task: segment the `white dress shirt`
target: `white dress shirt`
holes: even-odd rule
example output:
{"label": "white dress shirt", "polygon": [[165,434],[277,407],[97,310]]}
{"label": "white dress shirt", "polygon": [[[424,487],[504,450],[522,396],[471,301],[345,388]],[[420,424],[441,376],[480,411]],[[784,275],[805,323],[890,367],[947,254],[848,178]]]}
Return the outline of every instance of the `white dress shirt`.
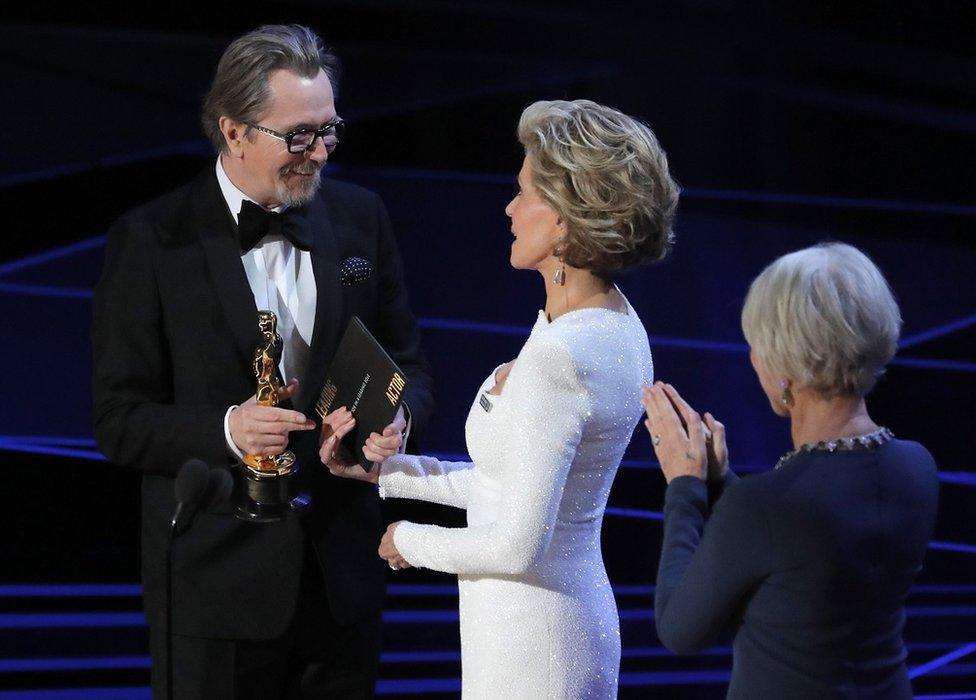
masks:
{"label": "white dress shirt", "polygon": [[[278,235],[264,237],[253,249],[240,255],[257,308],[273,311],[279,319],[278,330],[283,339],[282,357],[278,366],[286,383],[293,377],[301,377],[307,363],[314,325],[317,295],[317,289],[312,268],[310,252],[296,249],[291,242]],[[230,213],[236,223],[244,200],[254,201],[233,184],[224,170],[219,156],[216,163],[216,177]],[[224,434],[228,449],[240,460],[244,455],[232,439],[229,426],[229,413],[238,406],[232,404],[224,415]],[[403,403],[406,424],[399,452],[404,452],[412,424],[409,408]],[[272,210],[280,214],[284,206]]]}
{"label": "white dress shirt", "polygon": [[[273,311],[279,320],[278,331],[284,340],[279,368],[285,382],[296,376],[301,377],[307,363],[314,324],[317,293],[310,252],[295,248],[293,244],[280,235],[264,237],[251,251],[242,252],[241,258],[257,309]],[[227,175],[218,156],[216,164],[216,176],[229,211],[237,223],[244,200],[255,202],[233,184]],[[225,414],[224,423],[225,438],[229,449],[240,459],[243,455],[232,439],[229,428],[229,414],[237,405],[229,407]],[[280,214],[284,206],[272,210]]]}

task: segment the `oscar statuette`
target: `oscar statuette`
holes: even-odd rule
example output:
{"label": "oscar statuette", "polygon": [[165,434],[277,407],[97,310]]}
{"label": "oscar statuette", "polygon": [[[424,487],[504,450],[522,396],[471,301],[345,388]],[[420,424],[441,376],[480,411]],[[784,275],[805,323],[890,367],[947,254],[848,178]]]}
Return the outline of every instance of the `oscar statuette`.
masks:
{"label": "oscar statuette", "polygon": [[[286,519],[300,512],[310,503],[309,495],[301,491],[298,478],[299,467],[291,450],[277,455],[258,455],[246,454],[236,470],[234,490],[237,517],[250,522],[274,522]],[[277,318],[273,312],[261,309],[258,313],[258,324],[262,334],[261,341],[254,353],[253,368],[257,383],[256,400],[258,405],[274,407],[278,405],[280,385],[277,370],[281,356],[282,340],[277,331]]]}

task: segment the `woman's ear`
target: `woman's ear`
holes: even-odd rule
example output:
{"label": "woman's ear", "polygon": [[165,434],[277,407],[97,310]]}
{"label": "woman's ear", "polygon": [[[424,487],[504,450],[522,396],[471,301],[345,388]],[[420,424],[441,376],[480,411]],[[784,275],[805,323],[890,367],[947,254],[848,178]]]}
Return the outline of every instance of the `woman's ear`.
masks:
{"label": "woman's ear", "polygon": [[565,241],[564,237],[559,237],[555,242],[553,246],[552,255],[557,259],[561,260],[565,250]]}
{"label": "woman's ear", "polygon": [[557,236],[553,244],[555,257],[560,257],[565,249],[568,231],[565,221],[560,217],[557,216],[555,227],[555,232]]}

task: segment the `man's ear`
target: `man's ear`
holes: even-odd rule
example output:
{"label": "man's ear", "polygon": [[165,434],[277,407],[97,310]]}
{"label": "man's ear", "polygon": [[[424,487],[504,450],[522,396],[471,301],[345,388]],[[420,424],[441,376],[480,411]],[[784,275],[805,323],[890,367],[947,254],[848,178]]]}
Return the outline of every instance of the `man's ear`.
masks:
{"label": "man's ear", "polygon": [[243,152],[242,143],[245,139],[246,125],[231,118],[223,115],[219,120],[218,124],[227,146],[227,151],[230,156],[238,158],[242,156]]}

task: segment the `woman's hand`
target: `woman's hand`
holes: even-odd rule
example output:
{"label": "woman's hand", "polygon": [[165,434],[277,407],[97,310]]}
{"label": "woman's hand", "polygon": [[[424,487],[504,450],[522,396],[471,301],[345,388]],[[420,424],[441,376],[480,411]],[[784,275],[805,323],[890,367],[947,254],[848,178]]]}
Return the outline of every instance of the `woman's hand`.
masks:
{"label": "woman's hand", "polygon": [[712,414],[705,412],[704,419],[706,430],[706,445],[708,461],[708,481],[720,481],[724,479],[729,467],[729,459],[726,439],[725,426],[714,418]]}
{"label": "woman's hand", "polygon": [[331,473],[336,476],[364,481],[375,484],[378,482],[379,470],[374,468],[367,472],[359,464],[352,455],[341,443],[342,439],[355,427],[355,419],[350,411],[343,406],[326,415],[323,419],[319,457],[322,463],[326,465]]}
{"label": "woman's hand", "polygon": [[[706,412],[703,417],[708,464],[707,475],[709,481],[719,481],[723,480],[728,470],[729,462],[726,440],[725,426],[714,418],[711,414]],[[677,409],[680,416],[694,412],[687,403],[669,383],[662,383],[663,388],[670,401]],[[687,423],[682,418],[684,427],[687,429]]]}
{"label": "woman's hand", "polygon": [[392,423],[384,428],[382,434],[374,432],[367,438],[363,447],[363,455],[375,464],[383,462],[389,457],[399,453],[403,440],[402,436],[406,426],[406,420],[402,404]]}
{"label": "woman's hand", "polygon": [[408,568],[411,566],[399,553],[394,543],[394,533],[401,520],[390,524],[382,538],[378,549],[378,553],[381,558],[387,561],[391,569],[398,570]]}
{"label": "woman's hand", "polygon": [[642,401],[648,416],[645,424],[651,437],[653,447],[667,482],[679,476],[693,476],[705,481],[708,471],[708,459],[704,426],[700,417],[680,396],[674,388],[657,381],[652,387],[644,387]]}

